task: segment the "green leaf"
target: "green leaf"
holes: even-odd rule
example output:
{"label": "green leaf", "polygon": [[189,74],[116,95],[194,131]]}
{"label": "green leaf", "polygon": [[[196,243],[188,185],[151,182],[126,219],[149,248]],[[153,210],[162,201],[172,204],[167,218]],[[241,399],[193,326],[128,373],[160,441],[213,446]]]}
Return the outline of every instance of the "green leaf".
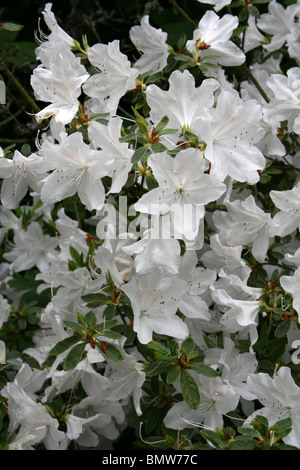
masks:
{"label": "green leaf", "polygon": [[182,344],[181,349],[184,353],[186,355],[190,354],[194,349],[195,345],[194,340],[190,337],[189,337],[185,339]]}
{"label": "green leaf", "polygon": [[75,322],[69,321],[63,321],[64,325],[72,329],[76,332],[80,334],[82,334],[84,330],[83,329],[81,325]]}
{"label": "green leaf", "polygon": [[293,425],[292,420],[291,418],[287,418],[279,421],[269,429],[272,431],[275,431],[276,439],[278,440],[283,438],[287,436],[292,430]]}
{"label": "green leaf", "polygon": [[177,365],[173,367],[172,366],[168,373],[166,379],[167,384],[173,384],[178,378],[180,374],[181,370],[179,366]]}
{"label": "green leaf", "polygon": [[97,321],[96,317],[93,311],[89,311],[85,316],[85,319],[87,324],[89,328],[95,325],[96,325]]}
{"label": "green leaf", "polygon": [[260,16],[260,12],[259,12],[258,8],[253,5],[252,5],[248,7],[248,11],[251,16],[258,17]]}
{"label": "green leaf", "polygon": [[141,147],[139,147],[134,153],[132,156],[131,161],[134,164],[141,160],[143,158],[147,158],[151,153],[149,147],[145,146]]}
{"label": "green leaf", "polygon": [[189,367],[194,370],[200,374],[204,375],[211,378],[214,378],[219,376],[219,374],[216,370],[209,366],[205,364],[201,363],[191,363],[190,362]]}
{"label": "green leaf", "polygon": [[166,114],[159,122],[156,127],[155,129],[156,129],[155,135],[158,136],[159,136],[161,131],[166,127],[169,122],[169,118]]}
{"label": "green leaf", "polygon": [[68,337],[59,342],[49,351],[49,355],[52,356],[56,356],[62,353],[78,342],[79,338],[77,335],[73,335],[73,336]]}
{"label": "green leaf", "polygon": [[101,343],[97,341],[97,345],[101,352],[109,359],[115,362],[123,360],[124,357],[122,351],[117,347],[113,344],[108,342],[103,342]]}
{"label": "green leaf", "polygon": [[115,339],[117,340],[122,338],[122,335],[119,333],[115,331],[109,330],[105,330],[101,335],[111,339]]}
{"label": "green leaf", "polygon": [[158,153],[163,152],[168,150],[166,146],[163,144],[159,142],[152,144],[151,147],[152,151],[156,153]]}
{"label": "green leaf", "polygon": [[79,253],[74,247],[70,246],[69,245],[69,249],[70,255],[71,255],[73,259],[76,263],[78,267],[83,267],[84,265],[83,261],[83,257],[82,252],[80,255]]}
{"label": "green leaf", "polygon": [[152,74],[146,79],[145,84],[148,85],[158,82],[162,77],[163,75],[164,74],[160,71],[153,74]]}
{"label": "green leaf", "polygon": [[170,364],[164,361],[158,361],[148,365],[146,365],[144,369],[144,371],[148,377],[159,375],[159,374],[167,372],[170,368]]}
{"label": "green leaf", "polygon": [[247,27],[246,25],[242,25],[244,26],[240,26],[234,29],[232,33],[232,38],[239,35],[240,33],[244,31]]}
{"label": "green leaf", "polygon": [[91,294],[87,294],[83,296],[82,295],[82,300],[88,304],[86,305],[90,308],[95,308],[108,303],[109,299],[105,294],[99,293],[93,293]]}
{"label": "green leaf", "polygon": [[21,153],[26,157],[28,157],[31,153],[31,148],[29,144],[23,144],[21,148]]}
{"label": "green leaf", "polygon": [[152,340],[154,341],[151,341],[145,345],[146,347],[159,353],[163,355],[164,357],[169,355],[170,353],[168,349],[160,343],[156,341]]}
{"label": "green leaf", "polygon": [[242,22],[246,20],[248,16],[248,13],[246,8],[243,8],[240,12],[238,16],[240,22]]}
{"label": "green leaf", "polygon": [[168,128],[166,128],[160,132],[160,136],[170,134],[176,134],[178,131],[178,129]]}
{"label": "green leaf", "polygon": [[86,327],[86,320],[83,315],[79,312],[77,312],[77,317],[79,325],[80,324],[84,327]]}
{"label": "green leaf", "polygon": [[107,320],[112,320],[114,318],[116,311],[116,309],[114,305],[108,305],[105,309],[103,313],[103,317]]}
{"label": "green leaf", "polygon": [[224,445],[224,439],[221,438],[215,431],[211,430],[204,430],[206,431],[201,431],[201,435],[207,440],[213,444],[217,449],[220,448],[222,448]]}
{"label": "green leaf", "polygon": [[187,38],[186,34],[182,33],[179,38],[177,43],[177,47],[179,51],[180,50],[184,48],[187,40]]}
{"label": "green leaf", "polygon": [[146,174],[146,180],[147,188],[150,190],[155,188],[158,187],[158,183],[154,176],[152,174],[150,175]]}
{"label": "green leaf", "polygon": [[66,371],[70,371],[74,369],[81,360],[85,349],[86,343],[79,343],[72,348],[66,357],[64,363],[64,370]]}
{"label": "green leaf", "polygon": [[188,372],[184,371],[182,371],[180,377],[180,381],[181,389],[184,401],[185,401],[190,408],[195,410],[199,407],[200,403],[200,394],[198,386],[195,380]]}
{"label": "green leaf", "polygon": [[255,449],[255,442],[251,437],[245,436],[237,436],[234,441],[229,443],[226,447],[226,449],[231,450],[251,450]]}
{"label": "green leaf", "polygon": [[148,132],[148,123],[144,117],[138,113],[138,112],[133,106],[132,109],[136,119],[136,122],[140,129],[144,132]]}
{"label": "green leaf", "polygon": [[282,337],[286,336],[289,330],[291,323],[290,321],[286,320],[279,324],[279,325],[276,329],[274,333],[277,338],[282,338]]}
{"label": "green leaf", "polygon": [[0,29],[3,29],[9,31],[20,31],[23,27],[23,25],[21,25],[13,23],[8,22],[4,22],[3,24],[2,22]]}

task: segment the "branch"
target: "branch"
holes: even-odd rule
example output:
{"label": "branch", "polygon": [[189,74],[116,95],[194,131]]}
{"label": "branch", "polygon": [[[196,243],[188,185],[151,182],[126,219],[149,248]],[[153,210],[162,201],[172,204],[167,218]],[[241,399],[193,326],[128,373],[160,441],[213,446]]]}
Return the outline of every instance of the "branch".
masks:
{"label": "branch", "polygon": [[13,74],[7,67],[4,63],[4,67],[2,71],[18,90],[23,97],[31,107],[34,112],[36,113],[40,112],[40,109],[27,92]]}
{"label": "branch", "polygon": [[198,26],[198,24],[191,18],[190,17],[177,3],[176,0],[170,0],[170,2],[177,10],[181,15],[183,17],[195,27],[197,28]]}

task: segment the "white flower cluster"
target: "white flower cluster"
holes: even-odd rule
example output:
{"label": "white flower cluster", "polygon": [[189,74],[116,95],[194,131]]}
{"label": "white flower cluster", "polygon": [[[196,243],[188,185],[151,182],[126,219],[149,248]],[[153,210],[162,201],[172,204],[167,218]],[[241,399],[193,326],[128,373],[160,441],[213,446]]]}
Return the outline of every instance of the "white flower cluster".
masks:
{"label": "white flower cluster", "polygon": [[[21,352],[36,364],[6,354],[6,365],[10,366],[9,379],[0,392],[6,403],[12,437],[8,449],[33,449],[40,443],[48,450],[67,450],[71,442],[84,448],[109,449],[127,426],[130,411],[143,416],[150,360],[144,351],[151,343],[152,350],[170,340],[179,347],[172,360],[193,365],[193,356],[181,355],[181,346],[192,340],[203,367],[208,365],[211,375],[189,366],[184,370],[197,386],[201,400],[194,408],[191,401],[177,398],[184,391],[180,375],[167,381],[175,397],[164,414],[164,426],[173,429],[222,429],[227,416],[239,409],[241,426],[248,427],[257,414],[267,417],[271,426],[283,418],[292,418],[293,426],[283,442],[300,448],[300,388],[294,379],[291,364],[292,342],[300,336],[298,317],[300,310],[300,250],[299,246],[300,212],[299,152],[292,149],[300,134],[300,53],[299,1],[286,7],[273,0],[260,18],[249,17],[248,28],[234,36],[240,20],[232,14],[216,14],[231,1],[206,1],[215,7],[206,12],[185,45],[185,59],[168,44],[166,32],[151,26],[148,15],[130,29],[130,39],[141,55],[133,64],[121,50],[119,40],[84,48],[59,26],[48,2],[42,14],[51,33],[42,35],[35,55],[40,62],[30,80],[36,99],[47,104],[35,117],[38,123],[49,120],[48,132],[38,141],[36,151],[27,155],[1,150],[0,161],[1,193],[0,242],[11,241],[0,270],[0,326],[4,328],[29,286],[16,292],[13,288],[16,277],[34,269],[38,297],[50,291],[49,301],[37,309],[38,327],[33,336],[33,344]],[[283,310],[275,326],[285,322],[289,324],[278,362],[268,374],[261,362],[260,336],[276,310]],[[257,189],[264,176],[280,173],[282,167],[297,174],[289,186],[274,187],[268,195]],[[150,113],[143,118],[141,108],[136,107],[133,123],[119,111],[120,100],[139,92]],[[257,60],[250,68],[250,78],[237,84],[225,70],[246,65],[246,52],[257,50]],[[73,197],[90,217],[83,221],[96,229],[93,236],[69,213],[63,203]],[[294,66],[286,70],[280,56],[271,54],[284,46]],[[122,215],[117,196],[126,194],[127,212]],[[157,351],[156,368],[168,363],[162,351]],[[262,269],[267,279],[254,282],[255,269]],[[184,60],[199,68],[201,77],[185,66]],[[60,397],[65,406],[60,414],[54,408]],[[147,81],[147,77],[161,77],[166,72],[167,81]],[[279,292],[275,307],[268,302],[273,292]],[[272,251],[280,255],[278,264],[270,262]],[[23,198],[30,193],[32,203],[22,206]],[[287,237],[288,242],[276,249],[276,242]],[[137,231],[128,230],[128,219]],[[107,235],[100,231],[106,221]],[[244,48],[237,45],[243,36]],[[276,285],[273,279],[282,272]]]}

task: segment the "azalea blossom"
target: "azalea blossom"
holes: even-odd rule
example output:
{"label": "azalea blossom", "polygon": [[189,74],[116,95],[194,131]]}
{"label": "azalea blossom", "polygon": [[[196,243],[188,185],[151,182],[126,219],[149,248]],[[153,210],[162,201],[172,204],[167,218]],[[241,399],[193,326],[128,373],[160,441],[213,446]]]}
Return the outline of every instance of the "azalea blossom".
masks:
{"label": "azalea blossom", "polygon": [[222,307],[223,315],[220,321],[227,331],[231,333],[242,331],[247,331],[252,345],[257,341],[257,333],[256,328],[258,324],[258,314],[260,310],[260,303],[259,299],[263,293],[261,289],[248,286],[245,281],[242,281],[238,276],[232,275],[226,275],[223,271],[219,271],[219,279],[210,287],[211,295],[216,304]]}
{"label": "azalea blossom", "polygon": [[[8,401],[8,410],[10,418],[9,432],[17,431],[14,437],[13,441],[18,441],[25,438],[29,434],[39,432],[39,438],[38,442],[43,442],[47,450],[59,450],[64,448],[64,443],[66,439],[65,433],[59,430],[59,423],[57,419],[52,417],[41,403],[38,403],[27,395],[21,387],[15,383],[10,382],[1,391],[2,396],[6,397]],[[34,440],[35,444],[37,442],[35,438]]]}
{"label": "azalea blossom", "polygon": [[10,306],[6,298],[3,297],[3,295],[0,295],[0,327],[2,327],[3,323],[5,323],[8,319],[11,311]]}
{"label": "azalea blossom", "polygon": [[241,354],[235,346],[235,343],[229,337],[225,337],[224,342],[224,348],[213,348],[208,350],[205,359],[205,363],[219,371],[224,382],[232,385],[238,394],[246,400],[253,400],[257,397],[248,391],[247,380],[249,375],[256,372],[258,365],[255,354],[250,352],[246,352]]}
{"label": "azalea blossom", "polygon": [[134,206],[137,211],[155,214],[163,213],[171,213],[171,218],[175,231],[177,237],[182,238],[182,233],[188,240],[193,240],[197,234],[200,220],[204,216],[205,210],[205,204],[217,199],[223,194],[226,188],[225,185],[212,175],[204,174],[205,164],[199,151],[190,148],[182,151],[174,158],[170,156],[166,152],[151,155],[148,159],[148,163],[151,168],[159,184],[159,186],[144,194]]}
{"label": "azalea blossom", "polygon": [[264,416],[268,419],[270,427],[278,421],[287,418],[291,418],[293,423],[291,432],[285,437],[283,437],[283,442],[287,444],[299,447],[300,443],[299,416],[300,418],[300,388],[295,382],[291,374],[291,368],[282,365],[272,378],[268,373],[250,374],[247,381],[249,391],[254,394],[261,404],[262,408],[258,409],[247,418],[245,425],[249,426],[252,420],[258,415]]}
{"label": "azalea blossom", "polygon": [[231,1],[232,0],[197,0],[198,2],[208,4],[213,5],[215,11],[219,11],[223,8],[228,5],[230,5]]}
{"label": "azalea blossom", "polygon": [[135,80],[139,74],[139,70],[131,66],[130,62],[125,54],[120,51],[120,45],[119,40],[115,40],[107,44],[96,44],[88,49],[88,59],[100,72],[92,75],[83,87],[84,92],[89,96],[98,100],[100,103],[107,100],[108,109],[112,114],[116,113],[119,101],[124,94],[128,91],[134,89],[136,85]]}
{"label": "azalea blossom", "polygon": [[270,241],[274,232],[278,226],[272,218],[270,214],[263,211],[256,203],[254,198],[251,194],[244,201],[238,200],[225,203],[229,212],[225,214],[220,212],[214,213],[214,221],[219,230],[220,237],[221,241],[230,246],[241,245],[245,246],[250,245],[253,256],[261,263],[265,260]]}
{"label": "azalea blossom", "polygon": [[265,44],[264,48],[269,51],[274,51],[280,49],[286,42],[289,47],[299,36],[298,25],[296,19],[299,14],[299,6],[295,4],[288,5],[286,8],[281,4],[275,0],[272,0],[268,5],[268,13],[263,13],[257,21],[257,25],[260,30],[271,36],[270,44]]}
{"label": "azalea blossom", "polygon": [[245,60],[245,54],[234,43],[230,41],[233,31],[239,24],[238,18],[231,15],[227,14],[220,18],[213,10],[208,10],[201,19],[198,25],[198,28],[194,30],[193,39],[187,41],[186,46],[188,50],[192,53],[195,61],[201,63],[207,64],[209,68],[209,63],[230,66],[242,64]]}
{"label": "azalea blossom", "polygon": [[107,165],[112,160],[99,151],[93,149],[83,141],[82,134],[78,133],[74,133],[70,135],[62,135],[62,139],[61,144],[53,144],[47,141],[43,145],[40,152],[46,159],[48,164],[53,170],[47,177],[42,180],[41,197],[42,201],[49,203],[54,203],[60,201],[77,193],[81,201],[89,210],[100,209],[104,203],[105,195],[104,187],[101,178],[107,175],[109,171]]}
{"label": "azalea blossom", "polygon": [[[284,290],[287,292],[291,293],[293,297],[293,306],[294,308],[297,312],[299,314],[300,310],[300,295],[299,291],[300,273],[300,265],[295,271],[293,275],[291,276],[287,276],[285,275],[280,277],[280,283]],[[298,314],[298,318],[300,317]]]}
{"label": "azalea blossom", "polygon": [[75,116],[79,108],[79,103],[78,99],[82,91],[81,87],[87,80],[90,77],[85,68],[81,63],[79,58],[74,55],[67,46],[60,45],[59,53],[57,53],[57,48],[51,49],[51,55],[48,57],[47,66],[40,64],[35,68],[31,77],[31,83],[36,99],[50,104],[34,115],[38,123],[53,116],[57,122],[65,125],[71,122]]}
{"label": "azalea blossom", "polygon": [[195,410],[189,408],[187,404],[183,401],[174,404],[170,409],[164,419],[164,423],[167,428],[175,429],[192,428],[201,428],[213,430],[217,428],[223,429],[223,415],[235,409],[239,400],[239,395],[231,385],[225,383],[221,377],[209,378],[199,374],[195,374],[194,377],[199,387],[201,399],[200,406]]}
{"label": "azalea blossom", "polygon": [[268,39],[261,33],[257,27],[256,20],[257,19],[253,16],[249,15],[247,27],[245,31],[244,47],[244,51],[247,53],[249,51],[254,49],[259,46],[264,45],[268,43]]}
{"label": "azalea blossom", "polygon": [[174,278],[161,278],[158,273],[153,271],[152,273],[146,274],[123,285],[121,289],[128,297],[131,303],[134,315],[133,328],[142,344],[146,344],[153,340],[153,332],[160,334],[167,334],[179,339],[185,339],[188,334],[188,328],[180,317],[176,315],[178,302],[185,289],[185,285],[184,281]]}
{"label": "azalea blossom", "polygon": [[290,132],[300,133],[300,67],[293,67],[288,70],[286,75],[277,73],[278,74],[272,74],[267,81],[268,87],[272,90],[274,97],[266,107],[266,112],[265,110],[266,117],[270,122],[279,127],[280,123],[286,120],[288,121],[288,127]]}
{"label": "azalea blossom", "polygon": [[52,3],[47,3],[44,8],[42,12],[43,17],[48,29],[50,33],[48,34],[44,33],[41,29],[39,23],[39,36],[36,32],[35,37],[39,45],[35,51],[36,57],[45,67],[49,68],[50,65],[49,58],[52,54],[50,50],[58,47],[65,46],[70,49],[75,46],[74,40],[58,23],[52,10]]}
{"label": "azalea blossom", "polygon": [[214,102],[214,91],[219,88],[219,84],[216,79],[209,78],[204,80],[199,87],[195,87],[195,80],[192,74],[186,70],[182,72],[176,70],[169,76],[169,86],[168,90],[163,90],[154,84],[147,86],[146,95],[147,102],[150,108],[150,119],[156,125],[166,114],[169,119],[168,127],[181,130],[188,130],[192,132],[196,132],[198,122],[207,119],[207,110],[213,106]]}
{"label": "azalea blossom", "polygon": [[251,272],[251,269],[241,257],[243,247],[238,245],[234,246],[227,246],[222,243],[220,237],[219,233],[218,233],[211,236],[210,241],[210,248],[201,256],[201,260],[207,269],[213,269],[217,271],[223,270],[227,274],[234,274],[238,276],[243,280],[247,280]]}
{"label": "azalea blossom", "polygon": [[262,112],[261,108],[255,100],[242,101],[236,91],[224,89],[219,94],[216,107],[207,111],[207,119],[199,127],[199,132],[205,144],[205,157],[211,164],[211,174],[216,175],[219,180],[224,181],[225,177],[228,175],[237,181],[246,181],[250,184],[256,183],[260,177],[258,171],[264,169],[265,165],[265,157],[256,145],[264,135],[264,131],[260,123]]}
{"label": "azalea blossom", "polygon": [[275,234],[282,237],[287,235],[291,233],[299,227],[300,227],[300,203],[299,199],[300,193],[300,183],[298,182],[291,190],[281,191],[276,191],[274,190],[270,191],[270,195],[275,205],[280,211],[276,213],[273,219],[277,226]]}
{"label": "azalea blossom", "polygon": [[129,173],[132,167],[131,159],[134,152],[133,150],[129,148],[127,143],[118,141],[121,137],[122,118],[116,117],[110,120],[106,126],[94,120],[90,125],[88,131],[90,140],[94,143],[96,147],[102,149],[102,155],[107,157],[109,173],[112,177],[112,181],[109,193],[116,193],[120,192],[122,188],[127,181]]}
{"label": "azalea blossom", "polygon": [[108,380],[104,388],[104,390],[107,395],[107,401],[113,401],[128,400],[129,397],[133,396],[133,400],[136,412],[139,416],[142,414],[140,401],[143,393],[142,387],[146,379],[146,375],[143,369],[143,364],[135,359],[132,355],[128,354],[124,351],[124,360],[117,363],[110,361],[108,363],[105,372],[105,376]]}
{"label": "azalea blossom", "polygon": [[12,159],[0,157],[0,162],[1,178],[3,178],[1,189],[1,203],[8,209],[15,209],[19,204],[30,188],[40,192],[40,182],[47,174],[48,166],[45,158],[41,157],[34,153],[27,157],[26,157],[16,150]]}
{"label": "azalea blossom", "polygon": [[141,74],[152,70],[154,73],[162,70],[167,65],[167,61],[169,54],[169,47],[167,43],[167,33],[162,31],[161,28],[156,29],[149,24],[149,15],[144,15],[141,20],[141,25],[136,25],[131,28],[129,32],[130,38],[138,51],[142,54],[134,64],[135,68],[137,68]]}
{"label": "azalea blossom", "polygon": [[5,254],[5,259],[11,263],[10,268],[16,272],[27,270],[35,266],[41,271],[42,271],[48,267],[47,253],[54,251],[57,246],[57,242],[55,238],[44,234],[40,225],[38,222],[31,222],[26,230],[22,229],[16,231],[14,235],[14,245],[10,251]]}

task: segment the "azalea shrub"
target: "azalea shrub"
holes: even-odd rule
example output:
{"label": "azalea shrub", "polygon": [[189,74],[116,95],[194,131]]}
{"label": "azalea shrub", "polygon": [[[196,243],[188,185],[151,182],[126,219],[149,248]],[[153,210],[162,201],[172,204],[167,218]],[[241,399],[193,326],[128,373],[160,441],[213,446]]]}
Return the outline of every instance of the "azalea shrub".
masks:
{"label": "azalea shrub", "polygon": [[[36,63],[30,78],[36,108],[31,118],[39,126],[34,145],[4,146],[0,150],[1,205],[0,210],[0,448],[7,450],[134,450],[138,449],[215,450],[300,449],[300,332],[299,328],[300,296],[300,181],[300,1],[254,0],[191,0],[204,13],[195,18],[175,1],[169,2],[174,12],[189,31],[171,35],[155,24],[146,10],[127,33],[134,52],[131,57],[122,49],[120,39],[90,44],[85,36],[73,38],[57,21],[52,3],[45,4],[37,34]],[[1,28],[11,29],[13,24],[3,22]]]}

